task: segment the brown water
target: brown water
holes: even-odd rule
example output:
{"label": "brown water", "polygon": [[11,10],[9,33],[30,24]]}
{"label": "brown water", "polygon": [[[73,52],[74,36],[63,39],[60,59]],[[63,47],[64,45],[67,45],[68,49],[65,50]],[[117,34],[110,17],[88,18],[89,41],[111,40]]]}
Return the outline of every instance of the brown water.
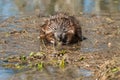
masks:
{"label": "brown water", "polygon": [[[78,52],[74,51],[74,46],[73,44],[72,50],[70,46],[65,48],[70,49],[76,53],[75,55],[71,54],[69,55],[75,56],[72,58],[74,58],[78,57],[76,55],[81,53],[82,54],[88,54],[88,56],[93,53],[105,53],[105,55],[103,56],[109,55],[108,54],[112,56],[113,55],[108,53],[116,50],[116,53],[119,53],[120,49],[120,35],[119,37],[120,31],[120,20],[119,16],[120,6],[120,1],[118,0],[76,0],[78,1],[70,0],[19,0],[0,0],[0,58],[2,59],[9,56],[14,55],[27,55],[31,52],[38,52],[40,51],[39,46],[40,46],[39,39],[37,38],[39,35],[39,27],[42,23],[42,17],[39,18],[38,16],[45,16],[54,13],[55,11],[59,11],[68,12],[71,14],[75,14],[80,21],[82,26],[82,28],[83,36],[87,38],[87,39],[82,41],[80,46],[79,44],[78,47]],[[68,68],[63,71],[60,70],[50,66],[47,66],[46,69],[41,72],[39,71],[29,71],[20,73],[16,73],[16,71],[11,69],[7,69],[3,67],[0,67],[0,80],[11,80],[40,80],[38,79],[45,80],[57,80],[55,79],[62,80],[80,80],[78,79],[87,80],[93,80],[94,73],[90,68],[86,69],[82,68],[85,66],[81,65],[80,67],[72,66]],[[90,62],[93,63],[97,60],[92,59]],[[5,63],[0,62],[0,66],[1,65]]]}

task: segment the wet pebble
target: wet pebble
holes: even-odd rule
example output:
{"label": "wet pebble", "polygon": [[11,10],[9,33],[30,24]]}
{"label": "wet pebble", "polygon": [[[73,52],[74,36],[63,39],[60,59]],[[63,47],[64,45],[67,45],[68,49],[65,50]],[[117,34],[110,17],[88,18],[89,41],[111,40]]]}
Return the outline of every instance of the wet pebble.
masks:
{"label": "wet pebble", "polygon": [[111,47],[112,45],[113,44],[109,42],[108,45],[108,47]]}
{"label": "wet pebble", "polygon": [[58,57],[57,53],[53,53],[49,55],[51,56],[49,57]]}

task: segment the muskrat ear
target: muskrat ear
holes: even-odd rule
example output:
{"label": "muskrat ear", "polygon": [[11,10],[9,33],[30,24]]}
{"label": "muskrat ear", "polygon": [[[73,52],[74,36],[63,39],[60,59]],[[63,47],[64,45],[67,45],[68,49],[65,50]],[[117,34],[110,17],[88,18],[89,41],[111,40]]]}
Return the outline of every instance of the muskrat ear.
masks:
{"label": "muskrat ear", "polygon": [[43,18],[44,23],[45,22],[51,20],[48,18]]}
{"label": "muskrat ear", "polygon": [[50,19],[48,18],[43,18],[43,26],[44,24],[49,25],[50,23]]}
{"label": "muskrat ear", "polygon": [[45,28],[46,24],[43,24],[41,27],[41,31],[45,32]]}
{"label": "muskrat ear", "polygon": [[43,25],[47,23],[48,19],[44,17],[42,17],[41,20],[41,25]]}

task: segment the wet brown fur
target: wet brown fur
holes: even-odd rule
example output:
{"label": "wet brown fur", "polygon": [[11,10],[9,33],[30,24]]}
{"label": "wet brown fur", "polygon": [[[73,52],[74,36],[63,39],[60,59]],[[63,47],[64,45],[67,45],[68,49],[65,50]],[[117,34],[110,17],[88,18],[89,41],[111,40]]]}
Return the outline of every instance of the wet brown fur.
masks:
{"label": "wet brown fur", "polygon": [[[62,29],[60,28],[65,28],[67,31],[66,30],[65,34],[67,38],[64,39],[66,39],[65,42],[66,40],[65,44],[73,43],[71,42],[75,40],[73,39],[79,39],[77,38],[81,39],[82,37],[81,27],[80,26],[78,20],[75,20],[77,19],[73,16],[70,16],[65,13],[58,13],[54,15],[49,17],[49,18],[45,20],[44,24],[42,25],[40,31],[41,29],[40,34],[40,38],[45,39],[49,42],[55,44],[58,40],[56,36],[55,35],[54,29],[55,30],[59,31],[58,32]],[[63,25],[64,26],[59,26],[59,25]]]}

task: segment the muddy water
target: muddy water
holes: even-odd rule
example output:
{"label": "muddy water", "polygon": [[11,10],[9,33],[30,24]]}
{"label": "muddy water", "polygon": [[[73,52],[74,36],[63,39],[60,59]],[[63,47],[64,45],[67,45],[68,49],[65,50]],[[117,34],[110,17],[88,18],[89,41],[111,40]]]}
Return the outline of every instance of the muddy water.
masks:
{"label": "muddy water", "polygon": [[[14,0],[0,0],[0,57],[1,61],[2,59],[12,55],[27,55],[31,52],[36,52],[40,51],[39,46],[40,45],[38,37],[39,35],[39,30],[40,20],[42,20],[35,16],[39,14],[37,12],[43,13],[50,14],[54,12],[55,11],[60,10],[61,5],[64,1],[60,0],[56,1],[56,4],[53,2],[41,0],[31,0],[27,1],[21,0],[22,1]],[[67,9],[71,8],[70,11],[71,14],[75,14],[75,10],[77,14],[81,15],[81,11],[88,14],[89,13],[96,14],[94,15],[87,15],[77,16],[81,23],[83,32],[83,36],[86,37],[86,40],[83,40],[79,46],[78,44],[78,51],[75,50],[70,47],[67,46],[66,48],[70,49],[74,52],[76,51],[76,55],[70,54],[73,57],[69,57],[75,59],[81,52],[81,54],[90,53],[88,56],[88,58],[93,56],[89,56],[91,54],[95,52],[99,53],[100,52],[105,53],[108,51],[117,51],[119,54],[120,46],[119,42],[120,40],[120,36],[118,35],[120,32],[120,23],[119,19],[119,14],[117,14],[119,11],[119,1],[116,0],[112,6],[111,4],[111,8],[113,8],[116,10],[110,10],[106,4],[110,4],[109,0],[105,0],[105,2],[101,0],[96,1],[92,0],[83,0],[85,1],[79,0],[74,2],[76,5],[71,5],[72,1],[70,0],[66,0],[66,4],[61,8],[64,12]],[[86,65],[79,64],[80,66],[79,67],[73,66],[67,68],[63,71],[50,66],[48,66],[42,71],[27,71],[19,73],[15,73],[15,70],[11,69],[7,69],[1,66],[3,65],[2,61],[0,64],[1,65],[0,70],[0,80],[35,80],[33,79],[40,80],[38,79],[45,80],[56,80],[56,79],[60,80],[64,78],[64,80],[68,80],[73,79],[77,80],[81,79],[86,80],[93,80],[94,72],[93,73],[94,70],[88,68],[88,66],[87,61],[84,64]],[[113,16],[113,14],[105,14],[105,12],[110,12],[108,11],[115,12],[116,12]],[[92,58],[91,61],[88,60],[91,63],[95,63],[96,60]],[[104,16],[103,16],[98,13],[102,11]],[[100,8],[101,5],[105,5],[105,9],[102,7]],[[101,3],[102,4],[98,6],[95,4]],[[106,18],[106,16],[110,16],[110,18]],[[87,69],[82,67],[87,66]],[[53,5],[49,5],[50,2]],[[117,4],[118,6],[113,6]],[[70,5],[72,6],[70,8],[69,4]],[[80,3],[81,5],[77,4]],[[34,2],[33,3],[33,4],[30,3]],[[65,5],[68,4],[68,6]],[[75,65],[79,66],[76,64],[75,64]],[[41,4],[40,6],[38,5]],[[89,7],[90,9],[87,8]],[[39,10],[40,7],[40,12]]]}

